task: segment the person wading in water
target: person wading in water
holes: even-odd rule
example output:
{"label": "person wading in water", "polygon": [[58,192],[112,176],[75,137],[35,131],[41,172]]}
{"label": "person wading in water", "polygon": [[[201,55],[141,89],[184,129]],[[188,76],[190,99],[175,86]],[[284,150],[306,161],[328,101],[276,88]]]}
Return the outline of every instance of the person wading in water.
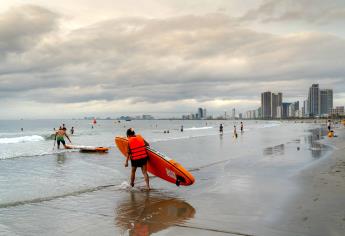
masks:
{"label": "person wading in water", "polygon": [[57,146],[58,150],[60,147],[60,143],[62,143],[65,149],[66,147],[67,149],[66,144],[64,138],[65,135],[71,144],[72,144],[71,140],[70,139],[66,133],[66,127],[65,129],[61,127],[60,127],[58,131],[55,134],[54,142],[57,141]]}
{"label": "person wading in water", "polygon": [[125,162],[125,167],[128,167],[128,162],[130,158],[131,162],[131,175],[130,184],[133,188],[135,186],[134,185],[136,170],[140,166],[146,183],[147,190],[150,190],[149,179],[149,177],[147,173],[147,169],[148,155],[145,147],[150,145],[140,136],[136,136],[134,130],[131,128],[127,130],[128,146],[128,155]]}

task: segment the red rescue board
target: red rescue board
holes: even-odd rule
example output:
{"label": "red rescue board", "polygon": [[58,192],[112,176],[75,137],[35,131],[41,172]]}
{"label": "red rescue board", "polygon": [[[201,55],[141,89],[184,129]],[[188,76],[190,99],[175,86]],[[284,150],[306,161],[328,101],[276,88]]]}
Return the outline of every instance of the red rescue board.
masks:
{"label": "red rescue board", "polygon": [[[169,158],[163,154],[147,146],[146,148],[149,158],[147,167],[149,172],[154,175],[178,186],[181,185],[187,186],[193,184],[195,181],[194,177],[181,165],[174,160]],[[115,142],[122,154],[126,157],[128,156],[128,139],[125,137],[116,137]]]}

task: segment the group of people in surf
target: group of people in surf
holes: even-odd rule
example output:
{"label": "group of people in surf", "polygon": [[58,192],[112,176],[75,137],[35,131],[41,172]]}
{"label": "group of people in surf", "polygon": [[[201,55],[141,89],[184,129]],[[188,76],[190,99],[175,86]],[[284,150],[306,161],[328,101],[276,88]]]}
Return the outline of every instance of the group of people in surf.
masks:
{"label": "group of people in surf", "polygon": [[[236,139],[238,136],[236,126],[235,124],[234,126],[233,135]],[[244,126],[242,120],[240,123],[240,130],[242,134],[244,131]],[[223,134],[223,130],[224,130],[223,124],[220,124],[219,129],[219,133],[222,134]]]}

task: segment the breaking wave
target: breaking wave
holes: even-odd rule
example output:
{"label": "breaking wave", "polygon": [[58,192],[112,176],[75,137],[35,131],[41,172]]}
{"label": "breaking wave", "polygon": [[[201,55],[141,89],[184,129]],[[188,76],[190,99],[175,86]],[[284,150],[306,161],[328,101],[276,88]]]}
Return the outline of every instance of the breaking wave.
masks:
{"label": "breaking wave", "polygon": [[45,139],[41,136],[37,135],[33,135],[29,136],[14,137],[8,138],[0,138],[0,144],[12,144],[16,143],[33,142],[42,141]]}

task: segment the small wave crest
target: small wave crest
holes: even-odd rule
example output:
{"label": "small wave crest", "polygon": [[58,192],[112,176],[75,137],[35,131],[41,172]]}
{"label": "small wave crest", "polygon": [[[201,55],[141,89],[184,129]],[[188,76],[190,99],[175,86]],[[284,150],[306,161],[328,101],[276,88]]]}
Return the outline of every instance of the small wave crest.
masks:
{"label": "small wave crest", "polygon": [[12,144],[16,143],[33,142],[42,141],[45,139],[41,136],[37,135],[33,135],[29,136],[14,137],[8,138],[0,138],[0,144]]}
{"label": "small wave crest", "polygon": [[280,123],[270,123],[268,124],[264,124],[262,128],[269,128],[279,126],[282,124]]}
{"label": "small wave crest", "polygon": [[7,153],[0,155],[0,161],[3,160],[21,158],[31,158],[47,156],[52,155],[64,153],[79,152],[79,150],[75,149],[61,149],[59,150],[55,148],[54,150],[48,151],[42,151],[42,150],[34,152],[35,153],[13,153],[7,154]]}
{"label": "small wave crest", "polygon": [[214,127],[210,126],[206,126],[204,127],[196,127],[186,128],[183,130],[187,131],[200,130],[212,129]]}

